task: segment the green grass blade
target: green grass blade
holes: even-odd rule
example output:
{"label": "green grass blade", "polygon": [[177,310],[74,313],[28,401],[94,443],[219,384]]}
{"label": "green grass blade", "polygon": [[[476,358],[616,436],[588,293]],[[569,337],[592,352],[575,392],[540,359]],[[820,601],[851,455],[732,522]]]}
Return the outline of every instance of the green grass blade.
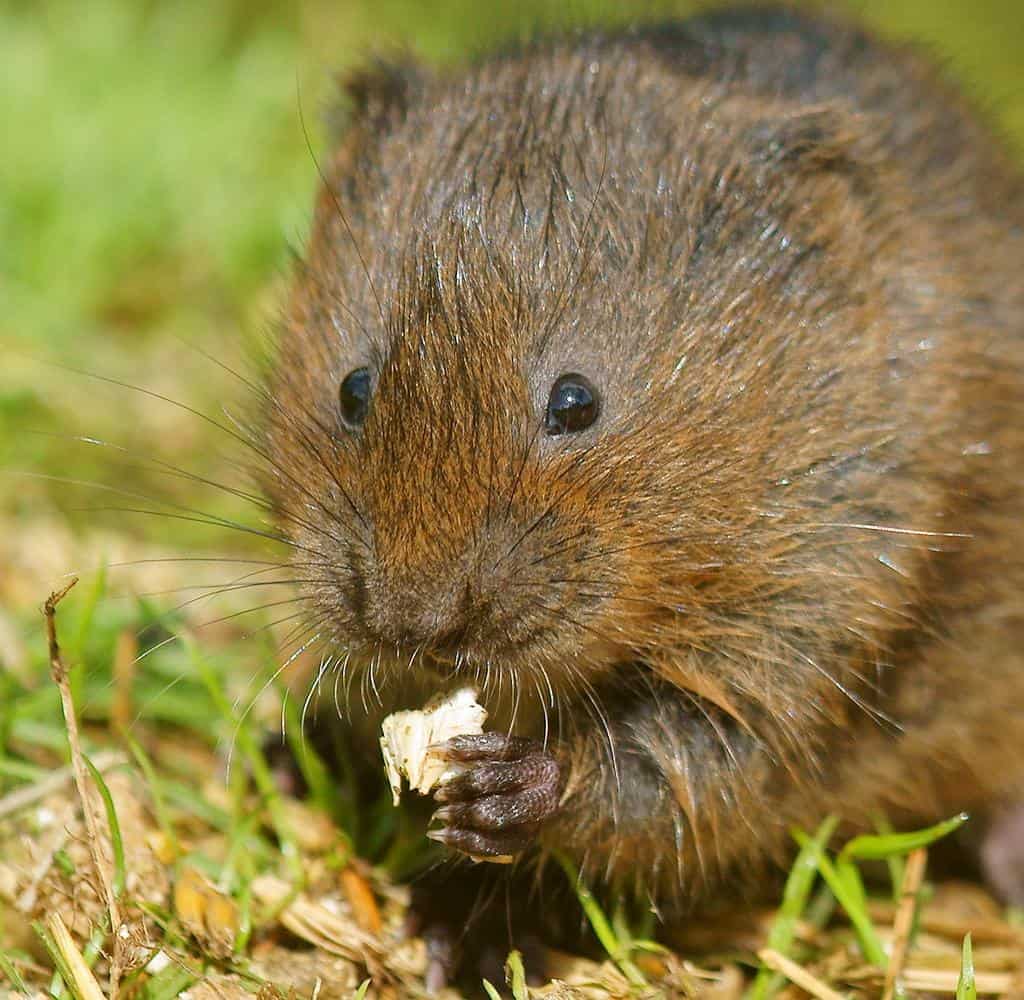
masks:
{"label": "green grass blade", "polygon": [[191,636],[183,636],[184,644],[195,667],[209,694],[226,723],[233,727],[234,737],[251,770],[253,779],[268,812],[284,858],[296,886],[302,885],[305,880],[301,854],[288,821],[280,794],[265,756],[259,746],[246,719],[238,718],[214,669],[202,654]]}
{"label": "green grass blade", "polygon": [[116,899],[120,899],[123,894],[126,883],[126,868],[124,848],[120,825],[114,802],[108,787],[102,775],[89,758],[83,755],[84,761],[95,783],[103,801],[110,833],[114,864],[113,891]]}
{"label": "green grass blade", "polygon": [[50,769],[40,767],[14,759],[0,760],[0,778],[8,778],[19,783],[32,784],[41,780],[51,773]]}
{"label": "green grass blade", "polygon": [[925,829],[903,833],[868,834],[853,838],[841,850],[839,858],[843,860],[885,860],[895,855],[905,855],[914,850],[928,846],[956,830],[968,820],[969,816],[964,812],[947,820]]}
{"label": "green grass blade", "polygon": [[6,978],[15,991],[27,995],[31,995],[31,992],[13,961],[4,951],[0,950],[0,971]]}
{"label": "green grass blade", "polygon": [[74,876],[76,872],[76,865],[71,857],[65,849],[59,849],[53,853],[52,859],[55,866],[66,878],[70,878]]}
{"label": "green grass blade", "polygon": [[221,807],[210,802],[194,787],[181,782],[165,779],[163,783],[163,790],[166,800],[188,816],[197,818],[217,832],[226,833],[231,829],[231,816]]}
{"label": "green grass blade", "polygon": [[107,569],[104,564],[96,573],[91,585],[87,591],[79,613],[76,630],[70,646],[69,684],[71,688],[73,703],[80,712],[83,705],[83,695],[85,680],[87,645],[93,634],[97,610],[107,588]]}
{"label": "green grass blade", "polygon": [[849,903],[855,907],[858,912],[867,910],[867,894],[859,871],[856,865],[840,856],[833,862],[837,876],[843,883]]}
{"label": "green grass blade", "polygon": [[863,889],[852,886],[849,882],[848,870],[838,871],[822,849],[818,849],[811,838],[801,831],[794,831],[793,834],[801,848],[808,846],[816,857],[818,870],[842,907],[853,926],[866,959],[883,970],[887,967],[887,958],[864,905]]}
{"label": "green grass blade", "polygon": [[175,1000],[180,994],[191,986],[201,977],[197,974],[176,961],[161,970],[147,981],[139,994],[140,1000]]}
{"label": "green grass blade", "polygon": [[[889,871],[892,890],[892,902],[899,902],[905,869],[905,864],[902,854],[890,854],[885,860]],[[874,823],[879,835],[884,836],[892,836],[895,832],[885,815],[880,814],[874,818]]]}
{"label": "green grass blade", "polygon": [[305,738],[302,723],[302,714],[299,704],[293,699],[286,697],[283,701],[283,709],[285,716],[285,735],[294,760],[298,767],[308,787],[312,801],[327,815],[343,820],[337,789],[337,781],[312,745]]}
{"label": "green grass blade", "polygon": [[73,976],[51,934],[41,921],[32,921],[32,927],[50,958],[54,968],[54,975],[49,990],[51,996],[62,996],[67,984],[73,982]]}
{"label": "green grass blade", "polygon": [[[787,878],[782,901],[768,936],[767,947],[788,956],[795,934],[797,924],[806,909],[810,893],[818,874],[818,857],[824,850],[838,823],[838,816],[829,816],[824,820],[807,845],[801,848]],[[765,1000],[776,992],[784,980],[780,975],[762,966],[748,995],[751,1000]]]}
{"label": "green grass blade", "polygon": [[517,950],[513,950],[508,956],[506,964],[506,976],[512,991],[514,1000],[529,1000],[526,980],[526,976],[521,953]]}
{"label": "green grass blade", "polygon": [[955,994],[957,1000],[977,1000],[977,990],[976,986],[971,935],[968,933],[963,940],[961,966]]}
{"label": "green grass blade", "polygon": [[633,963],[617,938],[608,919],[578,872],[567,858],[559,853],[553,851],[553,856],[562,868],[574,889],[578,900],[599,941],[606,952],[633,987],[645,987],[649,984],[640,969]]}
{"label": "green grass blade", "polygon": [[488,996],[489,1000],[502,1000],[499,991],[487,980],[485,978],[482,982],[484,989]]}

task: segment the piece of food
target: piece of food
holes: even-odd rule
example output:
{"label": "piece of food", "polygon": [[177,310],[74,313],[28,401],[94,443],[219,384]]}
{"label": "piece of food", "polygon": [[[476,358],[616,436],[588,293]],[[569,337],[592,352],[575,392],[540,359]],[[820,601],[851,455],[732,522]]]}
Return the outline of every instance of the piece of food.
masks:
{"label": "piece of food", "polygon": [[488,712],[476,701],[476,692],[467,686],[446,696],[440,695],[431,699],[423,709],[393,713],[385,718],[382,724],[381,748],[395,806],[400,802],[402,777],[407,778],[410,787],[422,794],[429,794],[442,780],[449,765],[431,748],[456,736],[481,734]]}

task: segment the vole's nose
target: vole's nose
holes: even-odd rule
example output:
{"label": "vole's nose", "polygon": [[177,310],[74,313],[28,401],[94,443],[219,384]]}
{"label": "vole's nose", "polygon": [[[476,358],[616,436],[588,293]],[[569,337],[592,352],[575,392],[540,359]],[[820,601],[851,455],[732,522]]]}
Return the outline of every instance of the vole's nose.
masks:
{"label": "vole's nose", "polygon": [[475,603],[472,585],[468,579],[425,578],[403,582],[377,579],[368,587],[365,614],[367,630],[380,641],[403,646],[421,647],[443,658],[453,658],[470,627]]}

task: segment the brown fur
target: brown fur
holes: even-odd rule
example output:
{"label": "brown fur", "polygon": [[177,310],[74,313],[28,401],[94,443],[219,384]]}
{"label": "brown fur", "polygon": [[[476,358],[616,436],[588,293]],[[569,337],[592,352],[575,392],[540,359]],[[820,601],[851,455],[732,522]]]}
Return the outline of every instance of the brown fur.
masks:
{"label": "brown fur", "polygon": [[[827,20],[768,11],[718,14],[672,26],[538,43],[441,78],[399,69],[359,78],[356,116],[329,163],[308,254],[298,271],[269,392],[267,489],[295,549],[313,618],[330,654],[375,687],[385,711],[463,675],[477,678],[493,708],[521,733],[547,736],[569,773],[563,808],[544,835],[598,873],[672,903],[784,855],[790,823],[813,824],[832,809],[859,827],[879,808],[908,824],[1021,799],[1024,779],[1024,193],[998,141],[923,59]],[[600,390],[604,411],[591,430],[550,438],[541,429],[550,384],[566,370],[583,372]],[[352,433],[338,417],[338,384],[362,364],[373,369],[375,389],[366,426]]]}

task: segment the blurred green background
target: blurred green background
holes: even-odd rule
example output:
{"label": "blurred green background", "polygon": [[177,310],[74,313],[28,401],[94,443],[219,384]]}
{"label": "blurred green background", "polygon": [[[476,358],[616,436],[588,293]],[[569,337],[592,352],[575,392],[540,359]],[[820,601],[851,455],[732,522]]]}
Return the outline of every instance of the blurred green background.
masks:
{"label": "blurred green background", "polygon": [[[13,662],[28,613],[64,573],[122,561],[253,549],[253,537],[189,519],[112,512],[110,506],[154,507],[134,494],[258,525],[260,513],[229,494],[168,471],[163,462],[220,482],[240,483],[238,446],[187,409],[55,365],[128,382],[221,419],[247,392],[222,366],[244,369],[249,342],[271,330],[291,251],[302,246],[316,173],[303,131],[304,118],[314,149],[322,148],[321,120],[334,72],[375,51],[406,47],[429,61],[444,62],[540,23],[655,15],[684,5],[580,0],[564,5],[543,0],[493,3],[449,0],[316,0],[294,5],[261,0],[8,0],[0,4],[0,144],[0,661]],[[1021,0],[862,0],[849,6],[893,36],[927,41],[1024,149],[1024,5]],[[195,564],[145,563],[111,574],[113,586],[158,589],[198,582]]]}

